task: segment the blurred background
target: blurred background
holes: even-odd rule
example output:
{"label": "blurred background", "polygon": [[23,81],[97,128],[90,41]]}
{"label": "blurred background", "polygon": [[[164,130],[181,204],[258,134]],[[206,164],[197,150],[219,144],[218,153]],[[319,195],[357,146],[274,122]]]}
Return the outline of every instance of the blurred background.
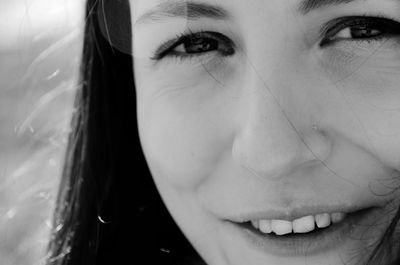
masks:
{"label": "blurred background", "polygon": [[73,100],[78,84],[78,73],[82,41],[83,11],[84,0],[0,0],[0,208],[0,265],[39,265],[44,263],[58,185],[60,179],[73,107]]}

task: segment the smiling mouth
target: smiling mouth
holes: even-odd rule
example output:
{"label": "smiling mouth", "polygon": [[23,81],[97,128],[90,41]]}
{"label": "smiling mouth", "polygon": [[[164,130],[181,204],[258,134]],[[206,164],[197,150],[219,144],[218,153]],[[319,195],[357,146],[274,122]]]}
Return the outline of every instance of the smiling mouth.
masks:
{"label": "smiling mouth", "polygon": [[250,221],[251,225],[260,232],[264,234],[268,234],[283,235],[294,233],[296,234],[301,233],[309,233],[317,229],[322,229],[341,222],[345,219],[347,214],[343,212],[337,212],[333,213],[326,213],[314,215],[310,215],[298,218],[292,221],[282,220],[276,219],[272,220],[264,219],[258,220],[254,220]]}
{"label": "smiling mouth", "polygon": [[308,255],[318,253],[330,248],[339,247],[348,239],[357,239],[359,236],[355,234],[354,230],[359,226],[362,221],[370,215],[374,215],[374,212],[378,207],[371,207],[351,212],[337,212],[303,216],[292,221],[275,219],[254,219],[250,221],[242,222],[227,222],[252,246],[262,251],[279,255],[291,256],[296,255]]}

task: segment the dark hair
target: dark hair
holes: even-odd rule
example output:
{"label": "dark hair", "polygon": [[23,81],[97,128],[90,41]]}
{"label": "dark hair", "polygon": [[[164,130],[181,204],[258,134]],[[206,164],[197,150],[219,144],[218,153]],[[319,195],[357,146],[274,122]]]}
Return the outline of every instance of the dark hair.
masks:
{"label": "dark hair", "polygon": [[373,247],[371,254],[368,258],[367,265],[400,265],[400,235],[398,229],[398,225],[400,218],[400,205],[391,209],[396,212],[396,213],[382,237]]}
{"label": "dark hair", "polygon": [[[159,196],[146,164],[140,145],[136,117],[136,108],[132,56],[113,47],[109,38],[104,32],[104,23],[108,14],[102,14],[102,6],[111,3],[115,6],[119,6],[118,15],[123,17],[125,22],[130,22],[128,0],[87,0],[84,43],[81,70],[81,87],[76,97],[74,117],[66,157],[54,218],[53,232],[49,246],[48,265],[72,265],[127,264],[159,264],[204,264],[204,263],[173,221]],[[388,264],[400,264],[398,237],[395,233],[400,216],[400,210],[396,215],[383,237],[373,250],[368,262],[369,265]],[[124,40],[130,46],[131,25],[128,23],[119,28]]]}
{"label": "dark hair", "polygon": [[[132,56],[114,49],[101,31],[101,23],[104,23],[101,5],[109,3],[119,4],[118,16],[124,16],[126,22],[130,22],[128,0],[87,0],[82,64],[81,69],[81,87],[76,97],[75,108],[66,156],[66,160],[60,185],[48,257],[47,264],[67,265],[122,264],[148,264],[193,264],[201,260],[174,222],[165,207],[156,189],[146,164],[140,145],[137,126],[135,94]],[[124,25],[126,35],[124,40],[130,40],[130,25]]]}

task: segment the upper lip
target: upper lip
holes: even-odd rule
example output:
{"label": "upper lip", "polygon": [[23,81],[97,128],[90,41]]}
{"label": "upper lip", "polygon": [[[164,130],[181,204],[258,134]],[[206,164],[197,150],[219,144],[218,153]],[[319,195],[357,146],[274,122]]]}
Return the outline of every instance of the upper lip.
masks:
{"label": "upper lip", "polygon": [[339,212],[344,213],[350,213],[373,207],[374,206],[358,205],[326,205],[324,206],[308,206],[295,208],[279,209],[265,209],[255,210],[244,212],[234,215],[227,217],[226,219],[233,222],[240,223],[248,222],[254,220],[283,220],[292,221],[299,218],[306,216],[315,215],[325,213],[335,213]]}

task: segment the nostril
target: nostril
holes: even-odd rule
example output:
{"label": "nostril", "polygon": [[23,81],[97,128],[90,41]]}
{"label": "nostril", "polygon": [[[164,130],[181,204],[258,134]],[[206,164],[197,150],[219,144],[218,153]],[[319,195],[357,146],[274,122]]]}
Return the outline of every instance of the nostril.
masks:
{"label": "nostril", "polygon": [[326,163],[332,151],[332,145],[329,136],[320,128],[307,131],[303,136],[296,132],[291,134],[283,132],[279,136],[268,134],[257,134],[253,132],[244,133],[235,139],[232,148],[232,155],[237,164],[258,176],[273,178],[286,175],[291,172],[296,168],[308,164],[318,162]]}
{"label": "nostril", "polygon": [[314,159],[314,156],[306,156],[302,154],[302,150],[293,148],[284,150],[278,150],[274,148],[267,149],[269,148],[262,149],[261,145],[252,147],[238,148],[234,146],[232,151],[235,161],[242,167],[248,170],[252,173],[258,176],[273,178],[283,175],[292,170],[296,167],[304,163],[309,159],[310,160]]}

